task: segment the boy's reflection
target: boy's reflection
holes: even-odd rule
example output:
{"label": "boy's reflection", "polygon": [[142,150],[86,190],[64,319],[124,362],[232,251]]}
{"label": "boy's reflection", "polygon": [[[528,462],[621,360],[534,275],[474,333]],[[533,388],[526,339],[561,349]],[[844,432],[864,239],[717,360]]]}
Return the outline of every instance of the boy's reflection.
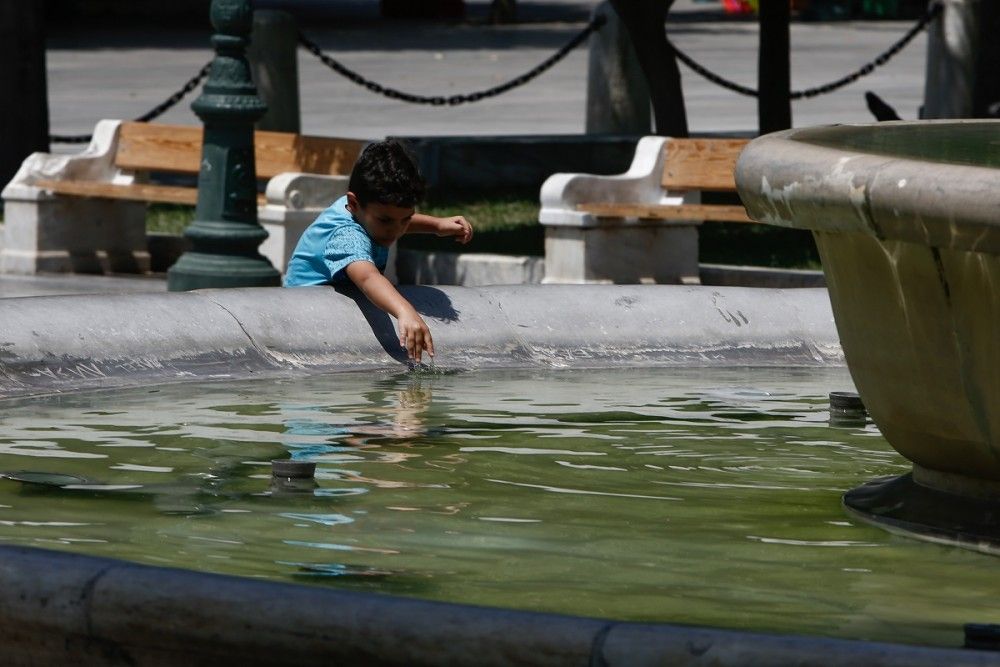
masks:
{"label": "boy's reflection", "polygon": [[[350,409],[357,417],[357,423],[339,424],[329,421],[329,407],[296,407],[297,416],[283,420],[283,444],[290,450],[291,458],[344,465],[354,462],[398,464],[420,456],[417,452],[399,450],[410,447],[429,433],[424,418],[431,405],[433,397],[431,386],[419,378],[409,378],[401,388],[398,381],[393,381],[389,387],[365,393],[368,404]],[[413,486],[414,484],[369,478],[354,470],[339,468],[324,470],[324,478],[367,483],[382,488],[395,488]],[[303,409],[319,413],[316,418],[300,416]]]}

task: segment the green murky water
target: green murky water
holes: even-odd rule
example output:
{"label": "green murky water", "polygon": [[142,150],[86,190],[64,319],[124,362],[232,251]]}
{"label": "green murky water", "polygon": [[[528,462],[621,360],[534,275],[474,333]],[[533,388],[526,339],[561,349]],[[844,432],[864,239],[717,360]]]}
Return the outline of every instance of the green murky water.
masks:
{"label": "green murky water", "polygon": [[1000,123],[987,121],[978,123],[932,123],[917,125],[854,126],[850,125],[807,128],[796,133],[795,140],[831,148],[935,162],[972,166],[995,168],[1000,167]]}
{"label": "green murky water", "polygon": [[[480,372],[445,375],[346,374],[297,380],[174,386],[0,403],[0,471],[25,470],[73,475],[64,489],[0,478],[0,541],[209,571],[443,600],[618,618],[959,646],[963,622],[999,622],[1000,560],[973,552],[905,539],[848,519],[840,508],[841,492],[873,477],[904,472],[908,467],[872,427],[834,428],[828,422],[826,394],[852,386],[845,370],[661,370]],[[271,487],[269,460],[290,455],[317,461],[316,488],[305,494]]]}

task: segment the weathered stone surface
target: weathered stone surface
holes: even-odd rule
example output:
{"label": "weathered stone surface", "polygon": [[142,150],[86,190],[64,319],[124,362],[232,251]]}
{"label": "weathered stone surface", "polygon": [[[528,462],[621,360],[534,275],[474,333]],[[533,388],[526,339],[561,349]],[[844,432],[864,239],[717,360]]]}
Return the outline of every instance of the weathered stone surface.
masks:
{"label": "weathered stone surface", "polygon": [[[394,321],[355,291],[316,287],[207,290],[192,293],[53,297],[0,300],[0,397],[189,379],[248,378],[264,374],[406,367]],[[611,365],[840,365],[842,360],[825,289],[769,290],[667,286],[534,286],[480,288],[405,286],[399,288],[426,320],[433,334],[439,368],[562,366],[595,367]]]}
{"label": "weathered stone surface", "polygon": [[396,267],[400,283],[405,284],[440,285],[458,285],[472,287],[498,285],[538,284],[543,280],[545,259],[537,256],[520,256],[476,253],[423,252],[403,249],[399,251]]}
{"label": "weathered stone surface", "polygon": [[[842,341],[857,389],[888,442],[917,465],[914,479],[933,485],[946,474],[971,477],[970,490],[988,481],[1000,497],[1000,321],[1000,174],[985,139],[1000,131],[997,121],[962,121],[945,123],[881,123],[876,126],[839,126],[782,132],[753,141],[743,153],[735,171],[738,188],[751,217],[774,224],[812,229],[819,248]],[[937,473],[923,476],[923,468]]]}

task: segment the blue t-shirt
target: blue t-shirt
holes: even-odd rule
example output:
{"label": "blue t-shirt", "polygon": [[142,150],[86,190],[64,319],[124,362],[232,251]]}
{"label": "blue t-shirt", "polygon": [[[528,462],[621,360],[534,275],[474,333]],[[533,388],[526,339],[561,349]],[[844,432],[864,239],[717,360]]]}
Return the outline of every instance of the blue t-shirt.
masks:
{"label": "blue t-shirt", "polygon": [[347,197],[343,196],[322,212],[314,222],[307,228],[298,242],[288,265],[284,281],[285,287],[333,284],[343,284],[349,282],[345,270],[348,265],[356,261],[367,261],[373,263],[380,271],[384,271],[388,257],[388,248],[375,243],[347,209]]}

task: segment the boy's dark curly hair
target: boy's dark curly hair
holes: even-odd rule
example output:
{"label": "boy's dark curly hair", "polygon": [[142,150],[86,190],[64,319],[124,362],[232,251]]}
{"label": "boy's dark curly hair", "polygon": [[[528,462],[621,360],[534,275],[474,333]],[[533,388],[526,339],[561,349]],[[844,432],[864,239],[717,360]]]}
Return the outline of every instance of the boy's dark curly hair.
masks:
{"label": "boy's dark curly hair", "polygon": [[361,207],[373,202],[403,207],[412,207],[422,200],[425,190],[425,184],[413,157],[399,141],[390,139],[369,144],[362,152],[352,170],[349,181],[348,190],[356,195]]}

